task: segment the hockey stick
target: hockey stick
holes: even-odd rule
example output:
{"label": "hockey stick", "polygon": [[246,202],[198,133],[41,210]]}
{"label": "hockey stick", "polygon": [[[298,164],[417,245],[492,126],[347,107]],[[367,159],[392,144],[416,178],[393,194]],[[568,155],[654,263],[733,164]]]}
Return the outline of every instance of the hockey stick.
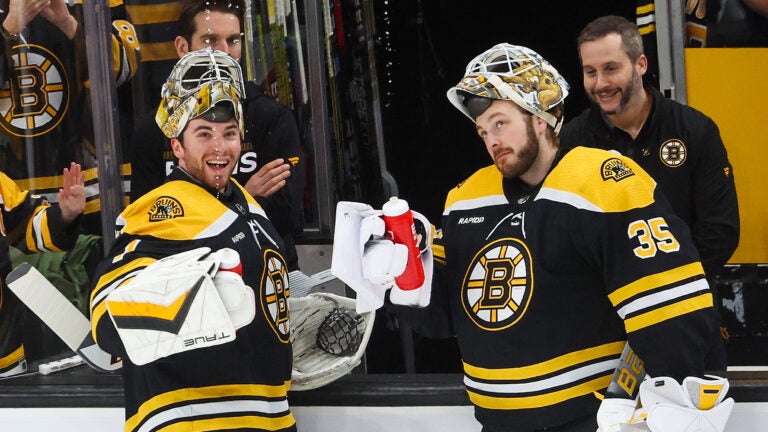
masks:
{"label": "hockey stick", "polygon": [[638,404],[640,386],[646,374],[643,363],[627,343],[624,347],[617,366],[611,379],[597,413],[598,431],[619,431],[620,424],[630,421]]}
{"label": "hockey stick", "polygon": [[48,280],[35,268],[28,263],[22,262],[7,276],[6,281],[9,289],[58,336],[71,349],[93,368],[101,371],[110,372],[122,368],[122,361],[103,351],[94,341],[91,335],[91,326],[89,320]]}
{"label": "hockey stick", "polygon": [[291,295],[291,297],[302,297],[307,295],[310,291],[313,288],[324,283],[337,279],[331,272],[331,269],[326,269],[310,276],[305,274],[299,270],[294,270],[289,273],[289,284]]}
{"label": "hockey stick", "polygon": [[626,399],[636,401],[639,394],[639,387],[646,375],[644,364],[634,352],[627,342],[619,359],[619,363],[613,375],[610,383],[606,391],[605,398]]}
{"label": "hockey stick", "polygon": [[[103,351],[94,341],[91,334],[91,326],[89,320],[49,281],[35,268],[25,262],[20,264],[5,278],[9,289],[62,340],[89,365],[95,369],[107,372],[115,371],[122,367],[122,361]],[[328,269],[309,276],[298,270],[289,273],[289,281],[292,290],[296,290],[297,295],[305,295],[314,287],[337,278]]]}

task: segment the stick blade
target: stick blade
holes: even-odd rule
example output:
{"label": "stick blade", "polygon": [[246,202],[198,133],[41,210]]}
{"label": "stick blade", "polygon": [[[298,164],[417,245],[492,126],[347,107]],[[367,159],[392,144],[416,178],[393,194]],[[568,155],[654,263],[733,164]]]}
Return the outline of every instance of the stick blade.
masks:
{"label": "stick blade", "polygon": [[122,361],[105,352],[98,347],[91,336],[91,326],[89,320],[43,275],[29,263],[23,262],[13,269],[6,279],[7,287],[71,349],[78,354],[90,365],[96,369],[103,371],[113,371],[122,367]]}

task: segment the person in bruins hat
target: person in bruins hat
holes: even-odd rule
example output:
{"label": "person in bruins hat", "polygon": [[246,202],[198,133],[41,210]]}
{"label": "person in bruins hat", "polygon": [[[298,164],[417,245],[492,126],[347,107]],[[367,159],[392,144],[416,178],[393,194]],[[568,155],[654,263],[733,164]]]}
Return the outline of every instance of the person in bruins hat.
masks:
{"label": "person in bruins hat", "polygon": [[288,272],[280,237],[258,203],[230,176],[241,152],[243,78],[237,62],[222,52],[207,49],[188,53],[179,60],[164,87],[156,119],[179,161],[164,183],[128,206],[117,218],[118,237],[97,271],[91,297],[91,313],[94,338],[103,350],[122,358],[125,393],[125,431],[150,430],[162,427],[192,431],[237,430],[296,431],[295,420],[288,406],[287,393],[290,385],[292,355],[287,305]]}

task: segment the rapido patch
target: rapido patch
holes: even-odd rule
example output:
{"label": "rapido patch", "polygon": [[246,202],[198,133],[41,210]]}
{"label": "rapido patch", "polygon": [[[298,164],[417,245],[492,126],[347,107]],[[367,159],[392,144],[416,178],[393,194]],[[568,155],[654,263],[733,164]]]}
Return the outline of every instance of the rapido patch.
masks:
{"label": "rapido patch", "polygon": [[631,168],[626,165],[621,159],[615,158],[611,158],[605,161],[604,161],[601,167],[601,172],[603,180],[607,180],[612,179],[617,182],[634,175],[634,173]]}
{"label": "rapido patch", "polygon": [[184,216],[184,211],[179,201],[172,197],[166,196],[162,196],[155,201],[148,214],[150,222],[157,222]]}

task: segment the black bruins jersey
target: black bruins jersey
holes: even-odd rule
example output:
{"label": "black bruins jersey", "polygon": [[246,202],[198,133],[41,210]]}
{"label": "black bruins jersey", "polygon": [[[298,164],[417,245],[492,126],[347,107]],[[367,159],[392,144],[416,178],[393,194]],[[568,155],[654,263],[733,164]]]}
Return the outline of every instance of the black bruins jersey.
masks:
{"label": "black bruins jersey", "polygon": [[[96,151],[93,139],[92,121],[82,11],[82,0],[68,0],[70,13],[79,21],[78,29],[73,41],[41,15],[32,20],[21,34],[24,40],[14,41],[2,40],[2,59],[0,65],[0,168],[22,187],[44,196],[53,202],[60,184],[62,170],[74,161],[81,165],[86,175],[87,200],[84,224],[88,232],[101,235],[99,209],[100,209]],[[124,105],[130,105],[125,84],[132,78],[137,69],[139,42],[121,0],[108,0],[111,18],[110,52],[104,54],[112,56],[112,78],[120,90],[121,116],[126,117],[131,114]],[[0,0],[0,9],[7,12],[8,0]],[[4,11],[0,16],[0,21],[6,17]]]}
{"label": "black bruins jersey", "polygon": [[494,165],[480,170],[448,194],[441,229],[435,240],[436,276],[432,304],[448,306],[462,356],[467,391],[479,421],[491,431],[521,431],[559,425],[596,412],[600,402],[594,393],[606,389],[627,339],[645,364],[649,374],[682,377],[702,374],[707,338],[715,327],[714,302],[686,224],[677,218],[656,189],[654,181],[631,160],[606,151],[577,147],[562,157],[539,187],[529,188],[520,181],[504,179]]}
{"label": "black bruins jersey", "polygon": [[4,280],[13,267],[8,244],[18,245],[25,252],[34,253],[48,251],[60,252],[72,248],[75,242],[74,230],[62,229],[64,225],[59,207],[52,206],[42,197],[20,189],[8,176],[0,172],[0,204],[2,211],[0,218],[0,374],[10,371],[26,361],[24,347],[22,341],[22,308],[17,298],[12,295],[5,295]]}
{"label": "black bruins jersey", "polygon": [[[167,182],[128,206],[118,218],[119,238],[97,270],[97,279],[91,295],[91,318],[95,340],[107,352],[123,357],[126,406],[126,431],[152,431],[166,428],[192,431],[243,430],[295,431],[295,421],[288,407],[287,393],[290,386],[292,355],[287,305],[288,291],[288,273],[279,237],[261,208],[240,186],[233,183],[220,200],[176,168]],[[244,282],[256,291],[256,317],[249,325],[238,329],[234,342],[176,354],[142,366],[133,365],[124,354],[122,346],[106,310],[105,296],[126,283],[137,273],[156,259],[203,246],[216,250],[227,247],[237,250],[241,256]]]}

